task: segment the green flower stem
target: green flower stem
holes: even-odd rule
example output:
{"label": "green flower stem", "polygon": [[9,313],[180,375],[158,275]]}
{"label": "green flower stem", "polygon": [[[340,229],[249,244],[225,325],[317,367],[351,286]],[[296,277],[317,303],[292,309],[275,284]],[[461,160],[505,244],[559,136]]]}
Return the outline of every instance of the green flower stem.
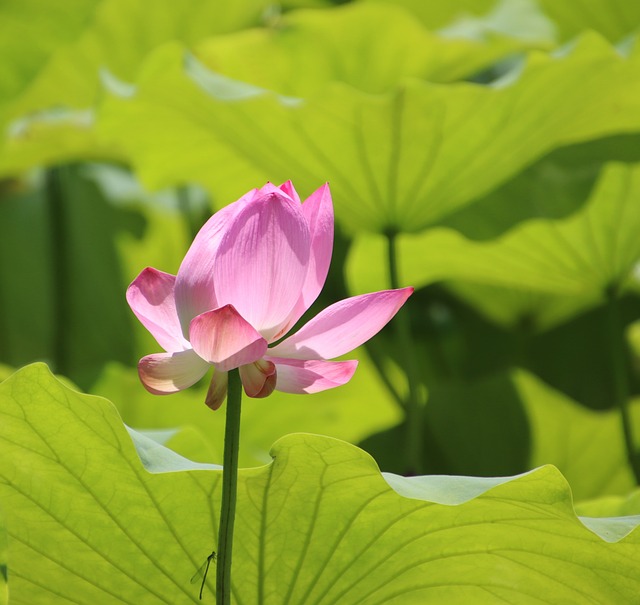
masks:
{"label": "green flower stem", "polygon": [[627,358],[626,343],[623,329],[620,322],[619,298],[616,289],[611,288],[608,293],[608,301],[607,305],[609,346],[612,365],[613,399],[620,411],[624,438],[629,463],[633,471],[637,484],[640,485],[640,456],[634,438],[629,408],[629,390],[627,370]]}
{"label": "green flower stem", "polygon": [[[406,406],[406,422],[407,432],[406,449],[407,471],[412,474],[423,474],[423,405],[420,399],[414,349],[411,335],[410,316],[406,306],[398,312],[394,324],[397,331],[398,343],[409,386],[408,400]],[[399,288],[397,248],[397,233],[389,230],[386,234],[388,245],[388,260],[390,283],[392,289]]]}
{"label": "green flower stem", "polygon": [[228,380],[228,391],[227,395],[222,486],[222,498],[218,539],[216,587],[216,605],[231,605],[231,573],[233,534],[236,506],[239,443],[242,389],[242,385],[238,369],[229,371]]}
{"label": "green flower stem", "polygon": [[69,288],[69,277],[67,269],[67,258],[68,254],[65,210],[64,187],[66,172],[65,167],[50,167],[46,172],[45,186],[48,205],[51,240],[51,264],[54,288],[53,297],[53,348],[52,355],[55,365],[55,371],[61,374],[68,374],[69,367],[66,343],[66,331],[72,319],[69,315],[69,306],[66,298]]}

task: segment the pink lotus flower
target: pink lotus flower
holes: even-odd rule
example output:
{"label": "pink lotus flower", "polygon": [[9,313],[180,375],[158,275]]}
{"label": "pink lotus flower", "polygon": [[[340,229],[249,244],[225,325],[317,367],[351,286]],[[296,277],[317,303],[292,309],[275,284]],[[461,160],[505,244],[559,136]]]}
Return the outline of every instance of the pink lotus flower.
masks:
{"label": "pink lotus flower", "polygon": [[291,393],[313,393],[345,384],[354,374],[358,361],[326,361],[351,351],[376,334],[395,314],[413,292],[412,288],[384,291],[352,297],[331,305],[286,339],[272,346],[287,333],[318,296],[327,276],[333,245],[333,207],[328,185],[321,186],[303,204],[290,181],[278,187],[269,183],[260,189],[255,189],[213,215],[197,235],[175,276],[150,268],[144,269],[128,288],[127,300],[134,313],[166,352],[149,355],[141,359],[138,366],[140,378],[146,389],[155,394],[168,394],[187,388],[201,379],[212,364],[215,370],[205,403],[216,410],[225,399],[228,371],[238,367],[245,392],[249,397],[267,397],[274,389]]}

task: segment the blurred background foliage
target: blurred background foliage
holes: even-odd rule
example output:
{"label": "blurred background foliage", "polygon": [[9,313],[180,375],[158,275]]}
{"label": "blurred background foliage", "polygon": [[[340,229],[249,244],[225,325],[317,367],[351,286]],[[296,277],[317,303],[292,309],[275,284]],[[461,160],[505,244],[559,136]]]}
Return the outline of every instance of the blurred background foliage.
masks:
{"label": "blurred background foliage", "polygon": [[[220,461],[223,418],[203,406],[206,384],[163,399],[146,393],[136,378],[137,359],[160,348],[134,319],[123,297],[128,283],[147,265],[175,273],[192,237],[211,213],[258,185],[292,179],[304,197],[329,180],[337,214],[337,239],[328,284],[312,312],[345,296],[390,287],[389,241],[395,242],[398,283],[418,288],[404,311],[412,347],[403,344],[395,321],[358,354],[360,369],[349,386],[302,399],[277,393],[266,400],[247,400],[244,409],[241,463],[252,466],[267,461],[269,446],[283,434],[300,431],[323,433],[357,443],[372,453],[384,471],[481,475],[511,475],[548,462],[557,465],[570,482],[576,499],[626,495],[636,483],[626,452],[620,409],[628,410],[628,429],[640,433],[640,285],[640,56],[637,41],[640,5],[624,0],[459,0],[443,3],[415,0],[339,3],[293,0],[277,6],[266,0],[155,0],[5,0],[0,6],[0,358],[0,376],[40,359],[84,390],[112,399],[126,422],[198,461]],[[423,440],[420,461],[408,461],[404,446],[412,429]],[[411,397],[421,410],[406,427]]]}

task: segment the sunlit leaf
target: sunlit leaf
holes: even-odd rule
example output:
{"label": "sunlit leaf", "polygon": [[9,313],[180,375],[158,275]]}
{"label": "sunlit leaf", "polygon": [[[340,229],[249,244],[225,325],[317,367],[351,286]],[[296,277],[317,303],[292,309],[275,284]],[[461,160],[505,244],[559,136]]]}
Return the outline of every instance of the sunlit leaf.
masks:
{"label": "sunlit leaf", "polygon": [[[272,447],[273,462],[263,468],[240,471],[234,549],[233,599],[237,602],[272,604],[356,604],[495,603],[534,604],[543,596],[551,604],[592,600],[596,602],[632,602],[640,589],[636,568],[640,562],[639,517],[600,519],[575,517],[569,486],[554,467],[546,467],[521,477],[494,479],[382,476],[370,456],[342,441],[311,435],[290,435]],[[35,605],[52,603],[197,603],[197,589],[188,581],[215,547],[221,473],[177,456],[147,438],[126,431],[112,406],[105,400],[81,395],[58,384],[42,365],[24,369],[0,387],[1,424],[0,498],[9,539],[9,579],[12,603]],[[213,573],[207,579],[207,596],[213,588]]]}
{"label": "sunlit leaf", "polygon": [[[183,2],[155,0],[152,11],[144,0],[104,0],[100,3],[77,0],[63,3],[56,0],[43,6],[12,1],[0,10],[0,35],[4,43],[0,48],[0,56],[5,53],[0,74],[0,125],[3,118],[11,123],[0,147],[0,175],[12,175],[35,166],[55,164],[76,160],[119,160],[117,148],[103,145],[94,135],[94,110],[106,87],[126,89],[126,82],[134,79],[142,61],[151,50],[167,41],[180,40],[188,46],[207,36],[233,31],[259,23],[263,12],[269,3],[265,0],[220,1],[190,0]],[[5,87],[7,99],[1,99]]]}
{"label": "sunlit leaf", "polygon": [[343,82],[363,91],[374,93],[387,92],[410,76],[437,82],[449,82],[471,76],[500,59],[531,48],[545,48],[545,39],[520,41],[495,34],[482,39],[450,35],[442,36],[428,32],[415,18],[390,4],[369,5],[349,5],[331,10],[296,11],[283,17],[273,28],[254,29],[226,36],[212,38],[195,45],[194,52],[204,63],[219,74],[291,96],[306,97],[321,93],[329,82]]}
{"label": "sunlit leaf", "polygon": [[0,6],[0,55],[3,59],[0,63],[0,118],[5,104],[25,88],[50,57],[51,53],[60,47],[73,41],[80,33],[87,20],[97,4],[97,0],[51,0],[44,4],[36,0],[4,0]]}
{"label": "sunlit leaf", "polygon": [[588,29],[598,31],[613,42],[618,42],[628,35],[638,30],[640,26],[640,7],[638,3],[620,0],[538,0],[542,9],[555,23],[559,31],[559,39],[564,40],[569,39]]}
{"label": "sunlit leaf", "polygon": [[[558,220],[541,219],[522,223],[495,240],[483,242],[472,241],[452,229],[437,228],[415,236],[399,237],[401,275],[404,283],[420,286],[437,281],[449,281],[463,283],[455,289],[499,321],[510,324],[526,316],[544,326],[566,317],[576,311],[601,301],[608,287],[623,287],[640,257],[640,240],[636,237],[640,227],[640,165],[611,164],[603,171],[596,187],[583,209],[567,218]],[[380,236],[360,236],[354,244],[348,266],[348,282],[354,290],[362,291],[385,282],[385,240]],[[504,287],[505,298],[498,301],[495,310],[487,309],[497,297]]]}
{"label": "sunlit leaf", "polygon": [[[497,15],[510,15],[513,19],[504,23],[505,28],[511,29],[516,36],[519,31],[516,27],[520,18],[530,12],[537,11],[547,18],[555,27],[556,35],[559,41],[565,41],[574,37],[585,30],[595,30],[614,42],[618,42],[640,26],[640,7],[637,3],[624,0],[539,0],[533,2],[522,0],[456,0],[444,3],[426,2],[419,0],[394,0],[394,4],[399,4],[410,10],[428,26],[434,28],[443,28],[454,23],[484,22],[489,21]],[[515,18],[516,26],[512,23]]]}
{"label": "sunlit leaf", "polygon": [[345,84],[330,84],[323,93],[301,100],[277,96],[246,85],[235,85],[190,59],[185,72],[183,51],[177,44],[156,52],[143,71],[135,98],[110,100],[101,117],[103,134],[124,147],[144,182],[154,188],[192,179],[231,202],[261,175],[277,182],[293,177],[306,195],[327,179],[331,182],[338,218],[351,229],[419,231],[486,194],[545,153],[557,147],[610,134],[640,130],[640,57],[624,59],[594,35],[589,35],[564,57],[533,53],[524,68],[490,87],[471,84],[436,85],[412,80],[384,95],[367,95]]}

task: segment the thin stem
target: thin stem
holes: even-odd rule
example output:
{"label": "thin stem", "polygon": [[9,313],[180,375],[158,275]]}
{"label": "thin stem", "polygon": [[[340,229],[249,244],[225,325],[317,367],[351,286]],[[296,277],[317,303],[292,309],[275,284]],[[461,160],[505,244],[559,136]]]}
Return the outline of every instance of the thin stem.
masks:
{"label": "thin stem", "polygon": [[53,293],[53,346],[52,355],[57,373],[67,374],[69,369],[67,350],[65,336],[70,320],[68,313],[69,306],[65,297],[69,290],[69,278],[67,268],[67,254],[68,256],[64,196],[64,167],[50,167],[46,173],[46,192],[49,209],[49,220],[51,239],[51,258]]}
{"label": "thin stem", "polygon": [[216,605],[231,605],[231,573],[233,534],[236,506],[238,463],[242,386],[238,369],[229,371],[227,396],[222,487],[222,498],[218,542],[216,588]]}
{"label": "thin stem", "polygon": [[607,312],[608,318],[608,334],[610,341],[609,345],[612,364],[613,394],[613,399],[620,412],[627,457],[636,479],[636,483],[640,485],[640,456],[635,444],[629,408],[629,390],[627,370],[626,342],[620,320],[619,298],[615,289],[611,288],[608,294]]}
{"label": "thin stem", "polygon": [[[411,334],[410,316],[406,307],[399,311],[395,320],[399,347],[408,381],[409,391],[406,407],[406,416],[407,436],[406,447],[407,469],[409,473],[418,474],[423,473],[423,406],[419,395],[416,360]],[[397,248],[397,234],[393,230],[386,233],[388,245],[388,260],[390,283],[392,289],[399,288]]]}
{"label": "thin stem", "polygon": [[388,391],[399,406],[404,410],[406,407],[406,403],[403,398],[393,384],[384,365],[383,359],[375,345],[372,344],[370,340],[365,343],[365,348],[381,379]]}

